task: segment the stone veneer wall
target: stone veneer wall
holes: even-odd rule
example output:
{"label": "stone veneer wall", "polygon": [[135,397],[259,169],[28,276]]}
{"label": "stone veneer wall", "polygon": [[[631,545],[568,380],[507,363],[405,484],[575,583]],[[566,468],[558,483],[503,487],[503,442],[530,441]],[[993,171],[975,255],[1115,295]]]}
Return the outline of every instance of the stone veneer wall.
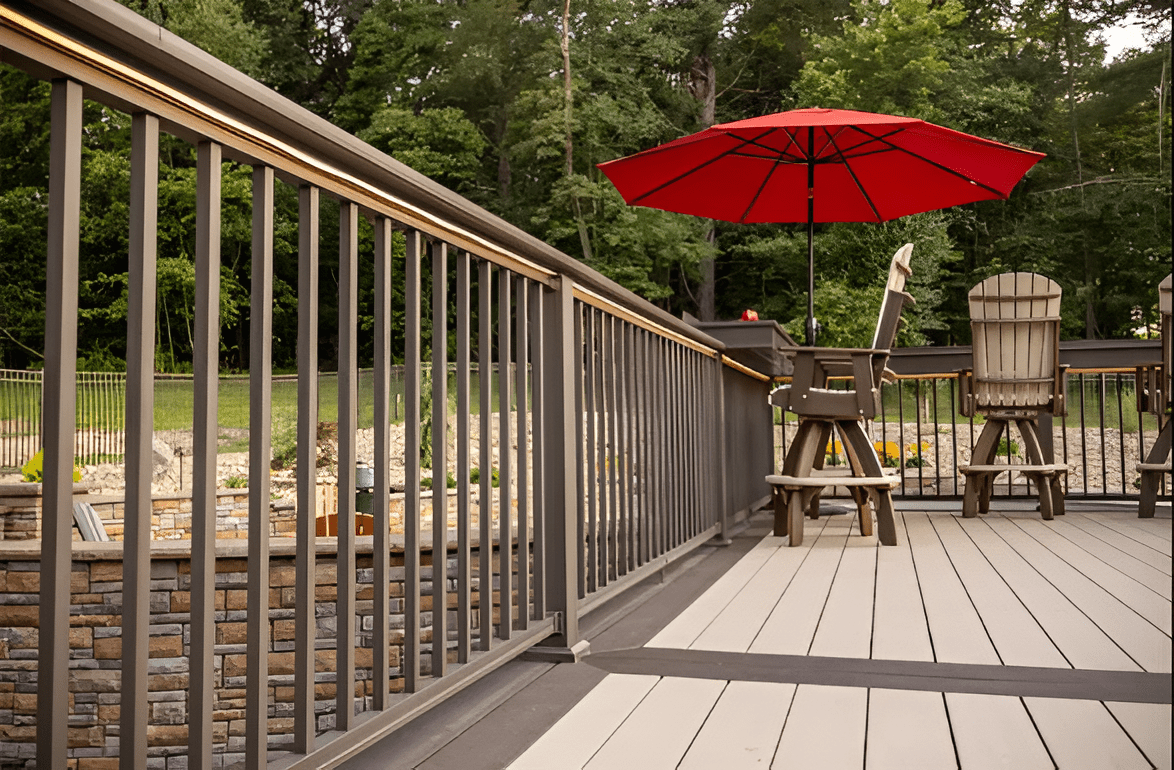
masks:
{"label": "stone veneer wall", "polygon": [[[104,770],[118,767],[122,580],[121,543],[75,543],[71,591],[70,766],[82,770]],[[172,770],[186,769],[187,711],[190,642],[190,545],[174,542],[153,545],[151,591],[149,768]],[[0,768],[32,768],[35,764],[36,679],[39,612],[39,542],[0,543]],[[216,630],[214,735],[217,767],[227,767],[243,760],[245,720],[247,541],[239,540],[218,543],[215,585]],[[282,538],[271,543],[270,573],[269,708],[270,749],[286,749],[292,746],[295,588],[294,541]],[[323,537],[318,544],[316,579],[317,617],[316,715],[319,732],[332,729],[335,717],[336,542]],[[370,709],[374,588],[370,538],[359,538],[357,562],[357,601],[356,702],[359,711]],[[403,542],[394,537],[391,583],[392,691],[403,690],[399,666],[403,650]],[[422,553],[421,642],[431,642],[431,552]],[[455,629],[455,595],[450,594],[449,629]],[[431,671],[429,646],[421,650],[424,673]],[[475,607],[479,599],[479,584],[474,578],[472,600]],[[455,555],[449,551],[449,575],[456,573]]]}
{"label": "stone veneer wall", "polygon": [[[0,540],[35,540],[41,537],[41,484],[1,484],[0,489]],[[152,501],[152,540],[190,540],[192,523],[192,496],[175,494],[155,497]],[[222,489],[217,492],[217,539],[246,538],[248,533],[248,489]],[[83,483],[75,486],[74,501],[89,502],[100,518],[107,533],[113,541],[123,538],[125,500],[123,496],[93,495]],[[274,537],[296,537],[296,514],[293,501],[275,500],[270,503],[270,535]],[[332,487],[318,487],[318,515],[336,512],[337,496]],[[404,493],[392,493],[389,508],[393,531],[403,525]],[[457,495],[455,490],[448,490],[447,501],[451,527],[455,525]],[[432,491],[421,492],[422,512],[425,519],[431,517]],[[81,541],[80,534],[75,525],[72,539]],[[499,492],[495,488],[493,500],[496,507]],[[478,499],[475,490],[470,499],[475,505]],[[516,510],[517,499],[510,502]]]}
{"label": "stone veneer wall", "polygon": [[[41,484],[0,484],[0,540],[33,540],[41,538]],[[159,495],[152,500],[152,540],[170,540],[191,539],[192,499],[190,495]],[[248,489],[224,489],[217,492],[217,538],[247,538]],[[75,485],[74,501],[91,503],[112,540],[121,540],[123,535],[125,500],[124,496],[90,494],[85,485]],[[297,528],[293,503],[277,499],[271,503],[270,535],[293,537]],[[81,540],[76,526],[73,531],[73,540]]]}

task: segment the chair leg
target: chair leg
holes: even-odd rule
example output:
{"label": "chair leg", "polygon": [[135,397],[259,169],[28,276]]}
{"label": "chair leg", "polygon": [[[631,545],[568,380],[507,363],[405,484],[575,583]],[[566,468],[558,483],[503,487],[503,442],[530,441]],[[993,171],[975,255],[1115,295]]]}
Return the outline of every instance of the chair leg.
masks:
{"label": "chair leg", "polygon": [[[814,457],[812,464],[813,471],[818,471],[823,469],[828,448],[828,443],[832,433],[832,423],[824,421],[819,421],[816,435],[816,445]],[[822,490],[816,490],[815,494],[811,496],[811,500],[806,510],[809,518],[818,520]]]}
{"label": "chair leg", "polygon": [[[842,421],[837,424],[844,439],[850,460],[862,475],[877,477],[883,476],[883,470],[877,457],[863,430],[861,423],[854,421]],[[889,489],[878,490],[877,521],[880,542],[885,545],[896,545],[896,531],[891,493]],[[861,534],[872,534],[863,532],[867,515],[869,530],[871,530],[871,514],[861,510]]]}
{"label": "chair leg", "polygon": [[1052,502],[1053,514],[1057,516],[1061,516],[1065,514],[1065,502],[1061,474],[1055,474],[1049,479],[1049,483],[1052,493]]}
{"label": "chair leg", "polygon": [[876,491],[878,496],[877,515],[878,541],[883,545],[890,546],[897,546],[897,538],[895,522],[895,516],[891,489],[880,489]]}
{"label": "chair leg", "polygon": [[857,501],[857,508],[861,535],[865,537],[869,537],[873,535],[873,519],[871,507],[868,503],[868,491],[858,488],[859,496],[863,501]]}
{"label": "chair leg", "polygon": [[1041,517],[1044,520],[1053,520],[1054,516],[1053,506],[1054,502],[1052,491],[1052,486],[1049,478],[1037,474],[1033,480],[1035,484],[1039,501]]}
{"label": "chair leg", "polygon": [[[1042,448],[1035,420],[1016,420],[1016,425],[1023,440],[1029,462],[1039,465],[1051,464],[1051,457],[1046,457]],[[1045,520],[1052,520],[1054,516],[1055,497],[1054,493],[1056,489],[1048,478],[1036,474],[1032,480],[1035,484],[1040,505],[1041,517]]]}
{"label": "chair leg", "polygon": [[802,545],[804,525],[803,519],[804,505],[804,496],[796,489],[790,493],[788,502],[789,534],[789,547]]}
{"label": "chair leg", "polygon": [[[975,473],[967,475],[964,486],[963,507],[963,517],[972,518],[989,510],[990,491],[987,483],[988,473]],[[998,441],[1005,424],[997,420],[989,420],[984,426],[971,458],[972,465],[990,464],[997,449]]]}
{"label": "chair leg", "polygon": [[774,517],[774,529],[773,534],[777,537],[782,537],[788,535],[787,500],[789,494],[783,489],[779,487],[772,488],[772,498]]}
{"label": "chair leg", "polygon": [[[784,459],[782,476],[809,477],[814,466],[816,447],[822,426],[819,420],[801,420],[796,437]],[[792,545],[798,545],[802,539],[802,503],[811,502],[797,491],[784,492],[782,504],[785,508],[786,525],[779,521],[780,513],[776,507],[775,535],[789,534],[792,539]],[[799,511],[798,520],[794,514]]]}
{"label": "chair leg", "polygon": [[[1141,499],[1139,505],[1139,518],[1153,518],[1155,514],[1158,492],[1164,472],[1158,471],[1146,471],[1141,474]],[[1170,457],[1174,432],[1174,419],[1167,419],[1166,423],[1161,429],[1149,454],[1146,459],[1146,464],[1162,465]]]}

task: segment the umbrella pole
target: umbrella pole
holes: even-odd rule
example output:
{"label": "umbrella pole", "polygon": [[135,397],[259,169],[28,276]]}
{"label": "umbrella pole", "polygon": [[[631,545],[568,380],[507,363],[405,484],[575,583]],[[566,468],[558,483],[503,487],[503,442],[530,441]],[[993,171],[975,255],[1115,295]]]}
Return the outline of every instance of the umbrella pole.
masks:
{"label": "umbrella pole", "polygon": [[808,151],[807,155],[808,181],[808,297],[807,322],[805,345],[814,347],[816,343],[816,324],[814,316],[814,253],[813,248],[815,167],[814,160],[814,128],[808,127]]}
{"label": "umbrella pole", "polygon": [[813,223],[809,216],[808,229],[808,301],[805,345],[814,347],[816,334],[814,312],[814,263],[813,240]]}

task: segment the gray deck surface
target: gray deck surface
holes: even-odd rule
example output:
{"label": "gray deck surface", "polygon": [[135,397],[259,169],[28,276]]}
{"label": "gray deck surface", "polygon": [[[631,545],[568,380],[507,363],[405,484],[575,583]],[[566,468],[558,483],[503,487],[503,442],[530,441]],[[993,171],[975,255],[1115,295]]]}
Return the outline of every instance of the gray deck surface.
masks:
{"label": "gray deck surface", "polygon": [[763,518],[726,548],[705,547],[658,581],[649,581],[584,620],[593,653],[576,665],[514,661],[342,767],[509,770],[701,768],[1171,768],[1171,519],[1168,504],[1151,520],[1137,520],[1135,506],[1071,503],[1068,515],[1046,523],[1024,505],[965,521],[954,506],[905,506],[898,513],[900,546],[880,548],[874,538],[861,538],[849,515],[807,520],[804,545],[793,549],[767,533]]}

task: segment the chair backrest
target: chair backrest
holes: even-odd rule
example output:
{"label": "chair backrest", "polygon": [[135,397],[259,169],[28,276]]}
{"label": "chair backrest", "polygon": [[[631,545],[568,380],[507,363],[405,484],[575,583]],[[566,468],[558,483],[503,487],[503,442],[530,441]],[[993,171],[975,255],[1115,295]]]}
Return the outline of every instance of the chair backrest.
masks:
{"label": "chair backrest", "polygon": [[904,291],[906,280],[912,273],[910,262],[913,243],[907,243],[896,252],[891,260],[890,271],[871,348],[877,350],[888,350],[893,347],[901,319],[901,313],[905,305],[914,303],[912,297]]}
{"label": "chair backrest", "polygon": [[979,411],[1006,410],[1021,410],[1064,414],[1062,371],[1059,365],[1059,333],[1061,288],[1055,281],[1034,273],[1019,272],[992,276],[974,287],[968,295],[973,342],[974,405]]}

